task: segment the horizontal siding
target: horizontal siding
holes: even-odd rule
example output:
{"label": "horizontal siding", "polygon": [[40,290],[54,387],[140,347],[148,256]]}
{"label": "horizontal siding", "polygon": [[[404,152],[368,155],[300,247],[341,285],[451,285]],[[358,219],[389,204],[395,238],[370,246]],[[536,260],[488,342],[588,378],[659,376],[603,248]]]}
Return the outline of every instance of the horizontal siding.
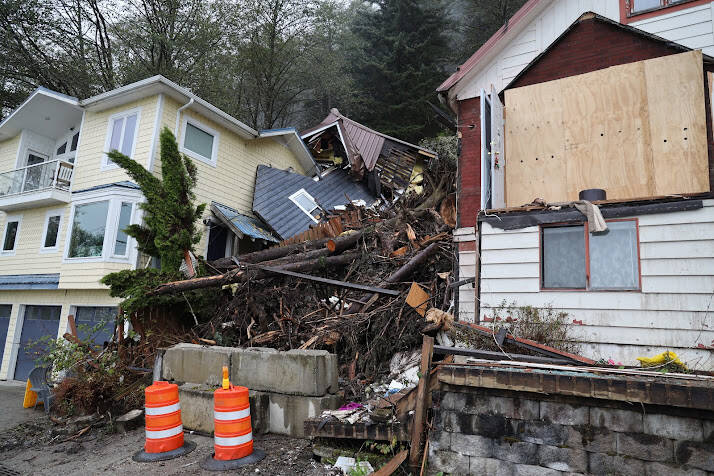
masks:
{"label": "horizontal siding", "polygon": [[711,345],[714,333],[714,201],[706,200],[702,209],[690,211],[637,217],[639,223],[642,291],[539,291],[539,232],[537,227],[504,232],[484,223],[481,241],[481,316],[493,317],[494,309],[504,302],[539,307],[549,306],[567,312],[569,321],[574,323],[573,329],[591,349],[598,349],[597,345],[614,344],[628,346],[628,351],[619,355],[627,356],[627,364],[635,363],[635,351],[651,348],[670,348],[676,352],[700,355],[697,344]]}
{"label": "horizontal siding", "polygon": [[20,142],[21,135],[17,134],[15,137],[0,142],[0,172],[6,172],[15,169],[18,149]]}
{"label": "horizontal siding", "polygon": [[688,47],[702,49],[705,54],[711,55],[714,51],[714,41],[712,17],[712,8],[710,4],[705,4],[649,18],[631,23],[631,25],[650,33],[655,34],[669,40],[680,43]]}

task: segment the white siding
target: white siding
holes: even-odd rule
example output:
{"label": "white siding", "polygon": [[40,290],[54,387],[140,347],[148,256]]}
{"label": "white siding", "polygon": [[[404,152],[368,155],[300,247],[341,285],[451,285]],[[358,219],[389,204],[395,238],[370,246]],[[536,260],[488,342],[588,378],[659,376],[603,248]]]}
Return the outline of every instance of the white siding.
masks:
{"label": "white siding", "polygon": [[693,366],[710,370],[714,368],[713,352],[696,348],[700,344],[710,346],[714,340],[714,200],[706,200],[703,209],[684,212],[639,216],[642,291],[595,292],[577,291],[540,291],[539,274],[539,227],[531,227],[520,230],[502,231],[482,223],[480,314],[482,318],[493,315],[492,308],[504,302],[540,307],[549,306],[566,311],[575,334],[583,343],[583,354],[593,358],[612,358],[627,364],[635,364],[637,356],[648,356],[671,349]]}
{"label": "white siding", "polygon": [[[466,99],[479,96],[481,89],[489,90],[492,84],[499,92],[538,55],[542,52],[584,13],[591,11],[615,21],[620,21],[619,0],[553,0],[540,9],[529,23],[517,33],[506,34],[505,46],[483,59],[483,65],[470,72],[449,93],[459,99]],[[714,56],[714,2],[708,4],[692,7],[630,23],[630,25],[693,49],[701,49],[706,54]]]}

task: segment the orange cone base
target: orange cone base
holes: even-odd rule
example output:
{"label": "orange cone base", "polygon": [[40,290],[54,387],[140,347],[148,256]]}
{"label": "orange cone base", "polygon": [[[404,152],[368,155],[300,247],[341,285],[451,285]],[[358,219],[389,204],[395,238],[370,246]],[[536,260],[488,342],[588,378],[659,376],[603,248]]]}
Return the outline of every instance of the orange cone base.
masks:
{"label": "orange cone base", "polygon": [[143,450],[139,451],[132,456],[132,460],[138,462],[154,462],[170,460],[190,453],[196,449],[196,443],[187,440],[178,448],[170,451],[159,453],[149,453]]}
{"label": "orange cone base", "polygon": [[179,434],[171,437],[156,439],[146,439],[145,448],[146,453],[163,453],[175,450],[183,446],[184,444],[184,433]]}
{"label": "orange cone base", "polygon": [[249,456],[253,451],[253,440],[249,442],[241,445],[228,447],[216,445],[214,445],[215,451],[214,459],[222,461],[233,460],[243,458]]}
{"label": "orange cone base", "polygon": [[264,451],[256,448],[249,455],[242,458],[229,460],[219,460],[215,458],[215,455],[209,455],[200,462],[199,465],[203,470],[212,471],[228,471],[236,469],[243,466],[255,464],[264,459],[266,455]]}

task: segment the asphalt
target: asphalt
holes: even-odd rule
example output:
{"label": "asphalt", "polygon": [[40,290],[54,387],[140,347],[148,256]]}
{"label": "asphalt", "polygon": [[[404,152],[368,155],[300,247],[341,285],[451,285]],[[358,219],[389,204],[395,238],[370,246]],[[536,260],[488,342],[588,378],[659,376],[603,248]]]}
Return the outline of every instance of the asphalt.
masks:
{"label": "asphalt", "polygon": [[13,381],[0,381],[0,432],[14,427],[24,422],[44,417],[44,411],[41,403],[35,408],[24,409],[23,404],[25,389],[25,384]]}

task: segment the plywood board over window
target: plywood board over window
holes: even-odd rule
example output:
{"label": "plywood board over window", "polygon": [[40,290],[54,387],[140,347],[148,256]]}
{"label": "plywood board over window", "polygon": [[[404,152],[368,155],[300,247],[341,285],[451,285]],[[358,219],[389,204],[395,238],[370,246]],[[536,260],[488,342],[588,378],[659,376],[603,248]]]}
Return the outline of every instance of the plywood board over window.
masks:
{"label": "plywood board over window", "polygon": [[612,200],[671,194],[709,191],[702,53],[698,50],[614,67],[589,73],[506,91],[506,206],[516,206],[531,202],[537,196],[551,202],[577,200],[579,190],[603,187]]}

